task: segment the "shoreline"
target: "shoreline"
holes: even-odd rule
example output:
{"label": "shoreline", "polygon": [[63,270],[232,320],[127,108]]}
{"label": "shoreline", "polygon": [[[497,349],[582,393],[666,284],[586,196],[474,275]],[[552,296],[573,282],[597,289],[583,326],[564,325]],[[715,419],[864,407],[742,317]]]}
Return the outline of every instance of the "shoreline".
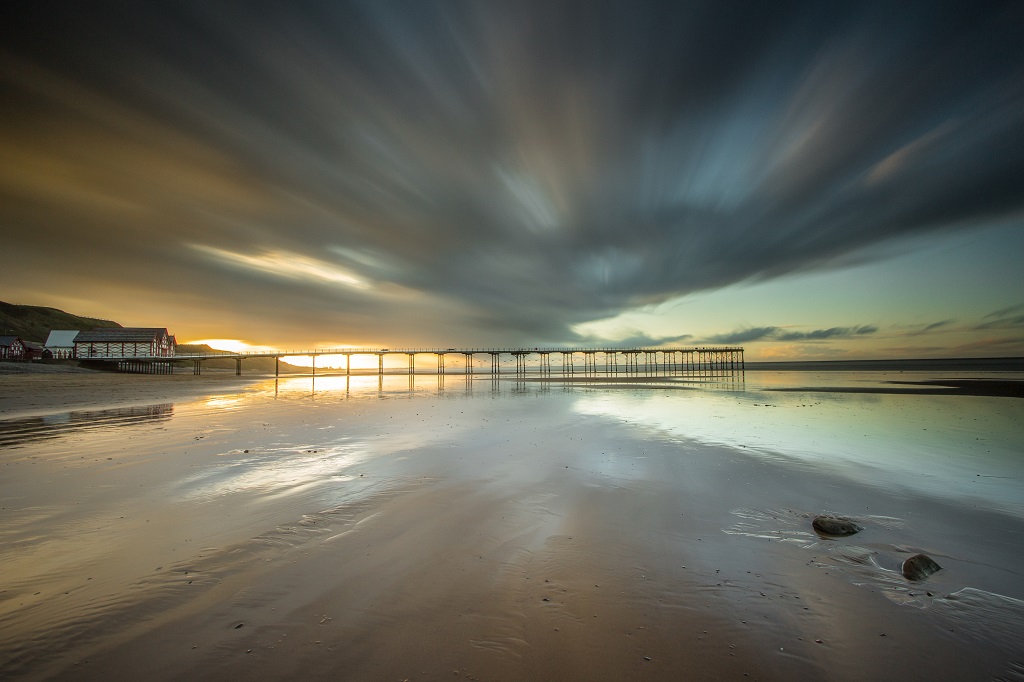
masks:
{"label": "shoreline", "polygon": [[[822,386],[771,388],[765,390],[779,392],[851,393],[901,395],[935,395],[1024,398],[1024,380],[1017,379],[997,380],[981,378],[938,379],[922,381],[887,381],[893,387],[881,386]],[[895,385],[908,386],[908,388],[900,388]]]}
{"label": "shoreline", "polygon": [[[216,395],[243,390],[265,381],[275,379],[274,375],[255,373],[239,375],[228,369],[208,369],[201,375],[186,373],[162,375],[124,373],[72,368],[68,371],[57,370],[0,372],[0,420],[55,414],[72,410],[102,409],[173,402],[203,395]],[[942,378],[940,373],[928,373],[930,378],[917,380],[890,379],[863,386],[818,385],[777,387],[768,386],[749,389],[781,393],[870,394],[933,396],[964,396],[1024,398],[1024,380],[1019,378],[965,377]],[[498,379],[503,383],[560,384],[588,390],[646,388],[698,391],[708,387],[727,389],[745,384],[742,378],[728,377],[585,375],[549,376],[502,374]],[[310,374],[293,373],[277,377],[279,381],[315,378]],[[326,372],[315,375],[316,379],[337,380],[345,375]],[[377,376],[373,374],[352,374],[351,379],[361,381]],[[408,375],[384,374],[384,379],[393,382]],[[453,382],[468,375],[452,373],[443,378]],[[749,370],[750,378],[757,378],[759,373],[775,373],[768,370]],[[418,374],[411,378],[418,380],[438,376],[434,374]],[[473,374],[473,381],[480,382],[487,374]]]}

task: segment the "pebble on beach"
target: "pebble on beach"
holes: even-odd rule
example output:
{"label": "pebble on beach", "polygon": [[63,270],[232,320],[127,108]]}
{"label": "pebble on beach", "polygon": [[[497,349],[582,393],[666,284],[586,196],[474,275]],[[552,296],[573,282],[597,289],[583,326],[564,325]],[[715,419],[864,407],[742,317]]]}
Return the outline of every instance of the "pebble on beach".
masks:
{"label": "pebble on beach", "polygon": [[812,527],[819,533],[827,535],[840,537],[852,535],[863,529],[850,518],[822,514],[814,517],[812,521]]}
{"label": "pebble on beach", "polygon": [[923,580],[942,568],[932,559],[926,555],[922,554],[917,554],[904,561],[902,565],[902,575],[909,580],[916,581]]}

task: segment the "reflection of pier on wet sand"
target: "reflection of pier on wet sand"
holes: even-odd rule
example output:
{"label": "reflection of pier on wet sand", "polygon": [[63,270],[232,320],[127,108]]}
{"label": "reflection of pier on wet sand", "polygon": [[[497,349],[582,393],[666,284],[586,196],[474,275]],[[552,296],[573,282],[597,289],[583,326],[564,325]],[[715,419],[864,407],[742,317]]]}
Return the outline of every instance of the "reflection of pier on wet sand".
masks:
{"label": "reflection of pier on wet sand", "polygon": [[138,405],[100,410],[79,410],[36,416],[0,420],[0,447],[20,445],[30,442],[58,437],[73,431],[96,429],[108,429],[121,426],[130,426],[145,422],[169,420],[173,415],[173,403],[159,403],[161,404]]}

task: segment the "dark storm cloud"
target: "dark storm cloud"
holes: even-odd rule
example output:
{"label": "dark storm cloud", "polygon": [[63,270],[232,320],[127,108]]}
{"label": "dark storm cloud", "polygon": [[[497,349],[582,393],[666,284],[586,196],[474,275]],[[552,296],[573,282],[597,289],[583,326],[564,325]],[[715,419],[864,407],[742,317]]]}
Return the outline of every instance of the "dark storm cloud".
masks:
{"label": "dark storm cloud", "polygon": [[[262,316],[375,327],[390,337],[559,340],[573,338],[569,326],[686,293],[833,265],[896,237],[957,229],[1021,214],[1024,203],[1024,72],[1022,3],[767,3],[377,2],[278,3],[21,3],[4,5],[0,57],[1,229],[22,237],[0,260],[8,274],[47,271],[57,286],[87,287],[95,280],[157,290],[171,283],[185,295],[235,308],[259,302]],[[725,344],[771,336],[775,328],[721,336]]]}
{"label": "dark storm cloud", "polygon": [[1024,315],[1000,317],[978,325],[974,328],[975,330],[996,329],[1004,329],[1024,326]]}
{"label": "dark storm cloud", "polygon": [[874,326],[859,326],[855,327],[835,327],[827,329],[821,329],[808,332],[789,332],[779,333],[775,335],[776,339],[782,341],[807,340],[821,340],[840,337],[848,337],[870,335],[877,332],[878,328]]}
{"label": "dark storm cloud", "polygon": [[1011,306],[993,312],[986,315],[984,319],[997,318],[1003,318],[1008,316],[1012,313],[1017,311],[1024,310],[1024,304],[1019,304]]}
{"label": "dark storm cloud", "polygon": [[814,330],[806,332],[796,331],[785,331],[781,328],[774,326],[751,328],[713,336],[707,339],[708,343],[731,344],[739,344],[757,341],[807,341],[864,336],[875,334],[878,330],[877,326],[867,325],[863,326],[841,327]]}
{"label": "dark storm cloud", "polygon": [[944,327],[954,323],[957,320],[953,319],[947,319],[926,325],[922,330],[922,333],[926,333],[942,327]]}
{"label": "dark storm cloud", "polygon": [[707,339],[707,343],[724,344],[739,344],[768,339],[774,336],[780,330],[776,327],[758,327],[712,336]]}
{"label": "dark storm cloud", "polygon": [[633,332],[632,334],[623,338],[617,338],[612,341],[604,338],[592,336],[578,336],[571,341],[576,344],[592,347],[623,348],[649,348],[662,347],[682,344],[691,340],[694,336],[687,334],[683,335],[662,337],[652,336],[638,332]]}

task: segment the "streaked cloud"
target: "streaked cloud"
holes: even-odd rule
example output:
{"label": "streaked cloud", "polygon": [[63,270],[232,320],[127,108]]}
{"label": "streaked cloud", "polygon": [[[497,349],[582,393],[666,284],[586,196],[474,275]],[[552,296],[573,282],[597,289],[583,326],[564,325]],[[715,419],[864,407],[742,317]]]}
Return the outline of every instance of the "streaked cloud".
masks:
{"label": "streaked cloud", "polygon": [[985,315],[985,319],[994,318],[1003,318],[1007,317],[1012,313],[1019,311],[1024,311],[1024,304],[1018,304],[997,310]]}
{"label": "streaked cloud", "polygon": [[839,338],[847,338],[871,335],[877,333],[879,328],[869,325],[848,327],[836,327],[806,331],[787,331],[780,327],[773,326],[750,328],[712,336],[707,341],[711,343],[732,344],[739,344],[760,341],[778,341],[782,342],[805,341],[815,341]]}
{"label": "streaked cloud", "polygon": [[878,327],[867,325],[869,326],[845,327],[834,327],[827,329],[819,329],[806,332],[795,331],[793,332],[780,332],[774,336],[782,341],[809,340],[821,340],[833,338],[861,336],[873,334],[878,331]]}
{"label": "streaked cloud", "polygon": [[370,283],[350,271],[328,262],[294,253],[278,251],[266,251],[254,254],[244,254],[201,244],[191,244],[191,248],[204,254],[215,260],[234,266],[289,279],[307,280],[358,289],[370,289]]}
{"label": "streaked cloud", "polygon": [[689,334],[670,336],[652,336],[636,330],[612,337],[608,338],[592,335],[583,335],[574,339],[574,344],[595,347],[622,348],[652,348],[685,344],[692,341],[693,336]]}
{"label": "streaked cloud", "polygon": [[1018,315],[1014,316],[1007,316],[989,320],[978,325],[973,328],[977,330],[996,329],[1006,329],[1024,326],[1024,315]]}
{"label": "streaked cloud", "polygon": [[707,343],[728,344],[740,344],[753,342],[771,338],[780,330],[776,327],[756,327],[712,336],[707,339]]}
{"label": "streaked cloud", "polygon": [[926,325],[921,331],[925,333],[944,327],[946,327],[956,322],[956,319],[946,319]]}
{"label": "streaked cloud", "polygon": [[[0,266],[16,282],[45,271],[51,298],[72,289],[95,301],[113,289],[158,292],[165,281],[237,324],[253,296],[263,303],[249,324],[270,318],[326,336],[338,329],[383,340],[458,339],[461,344],[573,342],[580,325],[683,297],[887,258],[894,249],[1020,219],[1024,212],[1024,52],[1024,4],[752,2],[740,10],[718,2],[372,2],[327,0],[280,4],[184,1],[117,5],[17,3],[5,8],[5,39],[0,55],[5,104],[0,113],[0,225],[20,238],[5,241]],[[808,330],[755,326],[713,336],[723,343],[866,339],[873,327],[835,327],[826,319]],[[404,300],[368,307],[365,296],[396,291]],[[934,311],[929,319],[966,318],[962,311]],[[642,329],[635,339],[657,340],[661,334]],[[991,322],[1012,324],[1009,308]],[[710,336],[680,324],[679,333]]]}

